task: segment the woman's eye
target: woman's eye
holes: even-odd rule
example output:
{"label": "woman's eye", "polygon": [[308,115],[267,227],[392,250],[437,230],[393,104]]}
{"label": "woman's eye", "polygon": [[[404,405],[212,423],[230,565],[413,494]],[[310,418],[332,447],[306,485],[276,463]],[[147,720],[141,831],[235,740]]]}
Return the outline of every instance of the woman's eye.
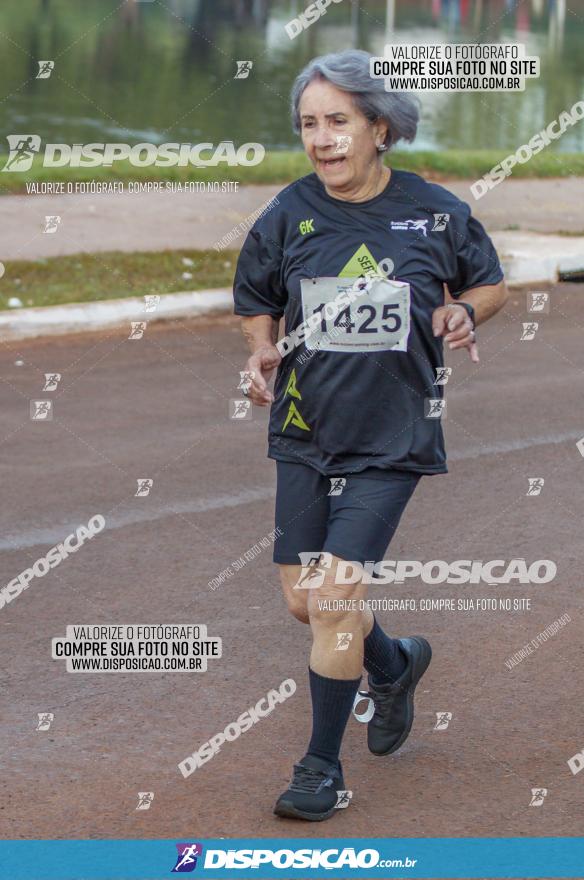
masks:
{"label": "woman's eye", "polygon": [[342,125],[346,124],[346,120],[341,118],[338,118],[334,120],[336,125]]}

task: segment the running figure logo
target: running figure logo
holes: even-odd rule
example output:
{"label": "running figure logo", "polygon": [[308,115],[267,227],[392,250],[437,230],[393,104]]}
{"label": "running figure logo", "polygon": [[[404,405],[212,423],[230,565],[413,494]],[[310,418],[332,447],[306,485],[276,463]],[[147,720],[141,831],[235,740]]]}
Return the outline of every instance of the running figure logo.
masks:
{"label": "running figure logo", "polygon": [[144,295],[145,307],[145,312],[155,312],[160,302],[160,295],[152,294],[150,295]]}
{"label": "running figure logo", "polygon": [[61,222],[61,217],[58,215],[45,215],[45,224],[43,229],[43,233],[50,234],[55,234]]}
{"label": "running figure logo", "polygon": [[334,152],[336,154],[343,154],[347,153],[350,146],[352,142],[352,135],[336,135],[335,138],[336,142],[336,146]]}
{"label": "running figure logo", "polygon": [[528,292],[528,311],[531,312],[549,313],[549,292]]}
{"label": "running figure logo", "polygon": [[239,371],[240,381],[237,388],[240,389],[245,393],[250,389],[252,383],[255,376],[255,371]]}
{"label": "running figure logo", "polygon": [[522,333],[519,341],[529,341],[533,340],[537,331],[539,326],[538,322],[522,322]]}
{"label": "running figure logo", "polygon": [[40,135],[8,135],[7,138],[9,146],[9,156],[5,165],[2,169],[3,172],[12,171],[27,171],[31,168],[35,154],[39,152],[41,141]]}
{"label": "running figure logo", "polygon": [[390,226],[391,230],[405,230],[422,232],[425,237],[427,236],[427,225],[429,221],[427,219],[421,220],[407,219],[409,220],[397,221],[391,221]]}
{"label": "running figure logo", "polygon": [[245,398],[243,399],[230,399],[230,418],[239,420],[244,419],[252,419],[251,400]]}
{"label": "running figure logo", "polygon": [[49,79],[55,65],[54,61],[48,60],[38,61],[39,69],[36,78],[39,79]]}
{"label": "running figure logo", "polygon": [[452,367],[435,367],[436,374],[436,378],[433,384],[436,385],[446,385],[452,373]]}
{"label": "running figure logo", "polygon": [[178,852],[177,861],[171,872],[175,873],[188,872],[193,872],[197,864],[197,860],[202,854],[203,849],[201,843],[178,843],[176,845]]}
{"label": "running figure logo", "polygon": [[529,806],[541,806],[543,803],[546,796],[547,796],[548,790],[544,788],[535,788],[531,790],[532,796]]}
{"label": "running figure logo", "polygon": [[136,810],[149,810],[154,798],[154,792],[138,792],[138,805],[136,806]]}
{"label": "running figure logo", "polygon": [[346,485],[346,478],[340,477],[334,477],[330,479],[331,487],[328,493],[328,496],[338,496],[342,494],[342,492]]}
{"label": "running figure logo", "polygon": [[449,724],[453,717],[451,712],[436,712],[437,720],[433,730],[444,730],[448,728]]}
{"label": "running figure logo", "polygon": [[292,589],[316,589],[321,587],[324,581],[327,569],[331,569],[332,555],[327,552],[318,553],[302,552],[297,555],[299,555],[302,568],[298,581]]}
{"label": "running figure logo", "polygon": [[37,400],[31,401],[30,408],[30,416],[32,420],[42,420],[47,421],[52,420],[53,416],[52,408],[53,404],[51,400]]}
{"label": "running figure logo", "polygon": [[353,635],[350,631],[347,633],[336,633],[337,637],[337,644],[335,650],[338,651],[345,651],[349,649],[350,642],[352,641]]}
{"label": "running figure logo", "polygon": [[137,478],[138,487],[134,497],[146,497],[150,494],[150,490],[153,486],[153,479],[149,478]]}
{"label": "running figure logo", "polygon": [[49,712],[44,712],[42,713],[38,713],[38,721],[36,729],[38,731],[45,731],[50,729],[51,724],[54,719],[54,714]]}
{"label": "running figure logo", "polygon": [[248,78],[250,73],[253,66],[253,62],[249,60],[244,60],[240,61],[236,61],[237,65],[237,71],[234,77],[236,79],[244,79]]}
{"label": "running figure logo", "polygon": [[337,790],[337,802],[335,805],[335,809],[345,809],[349,806],[352,796],[352,790]]}
{"label": "running figure logo", "polygon": [[432,419],[439,419],[445,415],[446,405],[446,401],[442,398],[431,398],[425,400],[426,408],[425,418]]}
{"label": "running figure logo", "polygon": [[147,326],[147,322],[143,321],[138,322],[131,322],[131,328],[130,333],[128,337],[129,340],[138,340],[142,338],[144,334],[145,330]]}
{"label": "running figure logo", "polygon": [[61,373],[45,373],[45,384],[42,390],[45,391],[52,391],[56,390],[61,379]]}
{"label": "running figure logo", "polygon": [[444,231],[447,227],[448,223],[450,219],[450,214],[446,213],[434,213],[434,225],[430,231]]}
{"label": "running figure logo", "polygon": [[525,496],[536,496],[540,494],[543,488],[545,482],[544,478],[528,478],[529,486]]}

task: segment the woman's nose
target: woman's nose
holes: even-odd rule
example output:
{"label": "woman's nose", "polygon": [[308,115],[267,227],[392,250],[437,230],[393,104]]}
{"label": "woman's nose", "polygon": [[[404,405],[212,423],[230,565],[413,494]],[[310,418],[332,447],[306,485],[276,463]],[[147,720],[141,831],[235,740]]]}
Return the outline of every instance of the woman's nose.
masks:
{"label": "woman's nose", "polygon": [[322,126],[317,129],[314,140],[314,146],[319,149],[323,149],[335,145],[336,141],[332,134],[326,126]]}

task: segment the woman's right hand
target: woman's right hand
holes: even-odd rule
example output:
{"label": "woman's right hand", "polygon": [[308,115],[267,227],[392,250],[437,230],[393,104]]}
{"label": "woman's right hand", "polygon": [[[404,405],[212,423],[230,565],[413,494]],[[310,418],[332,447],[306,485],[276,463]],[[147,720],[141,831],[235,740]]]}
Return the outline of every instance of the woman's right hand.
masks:
{"label": "woman's right hand", "polygon": [[282,357],[275,345],[266,345],[258,348],[250,357],[245,366],[245,371],[252,374],[252,379],[246,396],[257,406],[267,406],[273,402],[274,396],[267,386],[274,371],[281,362]]}

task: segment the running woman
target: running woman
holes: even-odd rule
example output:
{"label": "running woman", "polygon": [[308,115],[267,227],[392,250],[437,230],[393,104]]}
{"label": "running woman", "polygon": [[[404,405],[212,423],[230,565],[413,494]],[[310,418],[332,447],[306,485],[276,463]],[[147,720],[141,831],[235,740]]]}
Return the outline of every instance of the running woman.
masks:
{"label": "running woman", "polygon": [[[374,713],[368,725],[368,748],[377,756],[392,754],[404,743],[412,727],[414,690],[432,659],[430,644],[420,636],[396,639],[386,634],[364,601],[367,591],[362,577],[337,577],[337,572],[381,561],[421,475],[447,473],[441,419],[444,389],[435,381],[443,367],[443,342],[450,350],[467,349],[473,362],[478,363],[475,327],[496,314],[508,298],[502,271],[491,240],[466,204],[442,187],[384,164],[384,153],[400,139],[414,140],[418,121],[418,105],[403,93],[386,93],[382,80],[369,78],[369,53],[350,50],[313,59],[297,78],[292,89],[292,117],[314,171],[282,190],[275,205],[250,230],[239,257],[234,286],[235,311],[252,354],[244,367],[252,377],[246,393],[256,406],[271,406],[268,456],[277,462],[276,524],[282,532],[273,549],[289,611],[297,620],[311,626],[313,641],[308,667],[314,727],[305,754],[294,766],[291,784],[274,806],[278,816],[317,821],[333,816],[338,792],[346,789],[340,755],[341,743],[365,667]],[[284,339],[277,346],[280,318],[285,317]],[[273,394],[267,387],[277,368]]]}

